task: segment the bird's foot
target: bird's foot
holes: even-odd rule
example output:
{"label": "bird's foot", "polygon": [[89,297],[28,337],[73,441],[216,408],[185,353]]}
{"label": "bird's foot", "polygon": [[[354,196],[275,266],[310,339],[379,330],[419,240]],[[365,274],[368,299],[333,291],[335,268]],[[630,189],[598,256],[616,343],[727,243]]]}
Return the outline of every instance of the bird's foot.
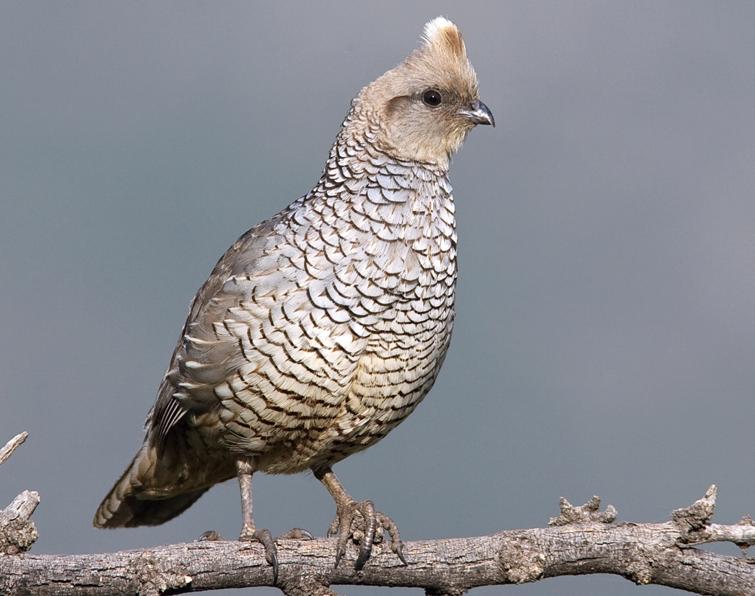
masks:
{"label": "bird's foot", "polygon": [[239,536],[239,541],[248,542],[258,542],[262,544],[265,550],[265,555],[266,561],[273,567],[273,584],[277,584],[278,574],[278,565],[277,548],[270,532],[266,529],[256,529],[252,526],[249,526],[245,524]]}
{"label": "bird's foot", "polygon": [[345,553],[347,544],[350,538],[359,545],[359,553],[355,565],[355,570],[360,570],[370,557],[373,545],[382,542],[384,531],[391,536],[391,549],[405,565],[407,564],[403,551],[403,546],[397,526],[390,517],[376,510],[371,500],[360,501],[349,500],[337,505],[337,513],[328,530],[328,536],[338,536],[335,567],[337,567]]}
{"label": "bird's foot", "polygon": [[299,528],[294,528],[290,530],[279,535],[276,540],[282,539],[303,540],[313,540],[314,536],[310,532],[305,529]]}

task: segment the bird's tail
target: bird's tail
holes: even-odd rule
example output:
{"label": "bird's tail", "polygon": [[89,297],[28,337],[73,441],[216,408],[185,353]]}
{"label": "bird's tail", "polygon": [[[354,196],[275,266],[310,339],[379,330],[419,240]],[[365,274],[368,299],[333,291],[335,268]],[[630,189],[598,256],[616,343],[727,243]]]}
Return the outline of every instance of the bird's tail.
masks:
{"label": "bird's tail", "polygon": [[96,511],[93,522],[94,526],[100,528],[112,528],[162,524],[183,512],[214,484],[228,479],[236,475],[232,462],[217,462],[201,456],[183,442],[179,446],[172,441],[164,445],[153,445],[148,438],[128,467],[104,499]]}

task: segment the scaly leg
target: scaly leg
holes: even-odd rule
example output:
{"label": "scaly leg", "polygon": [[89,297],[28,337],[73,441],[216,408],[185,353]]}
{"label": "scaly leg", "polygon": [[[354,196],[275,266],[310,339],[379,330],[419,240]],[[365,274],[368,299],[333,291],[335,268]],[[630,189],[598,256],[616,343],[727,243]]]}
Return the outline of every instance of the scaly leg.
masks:
{"label": "scaly leg", "polygon": [[252,475],[254,471],[252,461],[246,458],[240,458],[236,464],[237,471],[241,493],[241,502],[243,526],[239,537],[239,541],[258,541],[263,545],[267,562],[273,567],[273,584],[277,583],[278,573],[277,548],[268,529],[256,529],[253,518],[252,491]]}
{"label": "scaly leg", "polygon": [[369,558],[372,550],[373,544],[381,541],[383,530],[387,531],[391,537],[391,549],[405,565],[407,564],[403,551],[403,547],[397,526],[390,517],[376,510],[372,501],[367,500],[359,502],[349,495],[335,475],[330,467],[313,470],[315,475],[322,483],[334,499],[336,504],[336,517],[331,524],[328,531],[329,536],[338,535],[335,567],[339,564],[345,552],[347,543],[350,538],[360,543],[360,551],[354,568],[360,570]]}

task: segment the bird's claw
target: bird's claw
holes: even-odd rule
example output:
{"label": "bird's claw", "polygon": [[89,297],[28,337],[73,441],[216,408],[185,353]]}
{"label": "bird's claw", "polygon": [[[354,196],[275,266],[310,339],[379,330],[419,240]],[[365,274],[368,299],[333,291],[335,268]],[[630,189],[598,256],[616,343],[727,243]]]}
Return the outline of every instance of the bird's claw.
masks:
{"label": "bird's claw", "polygon": [[384,531],[391,535],[391,549],[405,565],[407,564],[403,551],[403,546],[397,526],[390,517],[376,510],[372,501],[367,500],[362,502],[350,501],[337,508],[337,515],[328,528],[328,536],[337,536],[337,542],[335,567],[337,567],[345,554],[347,545],[350,539],[359,544],[359,552],[355,565],[356,570],[362,569],[369,558],[374,544],[382,542]]}
{"label": "bird's claw", "polygon": [[310,532],[305,529],[299,528],[292,528],[292,529],[279,535],[276,540],[286,539],[299,540],[313,540],[314,536]]}
{"label": "bird's claw", "polygon": [[383,530],[388,532],[392,538],[391,543],[391,550],[397,556],[404,566],[407,566],[408,564],[403,551],[403,542],[401,541],[398,529],[395,523],[391,518],[383,514],[380,514],[380,520]]}
{"label": "bird's claw", "polygon": [[265,556],[266,560],[273,570],[273,584],[277,584],[279,566],[278,568],[277,548],[270,532],[266,529],[256,529],[244,527],[239,537],[239,541],[251,542],[256,541],[262,544],[265,550]]}

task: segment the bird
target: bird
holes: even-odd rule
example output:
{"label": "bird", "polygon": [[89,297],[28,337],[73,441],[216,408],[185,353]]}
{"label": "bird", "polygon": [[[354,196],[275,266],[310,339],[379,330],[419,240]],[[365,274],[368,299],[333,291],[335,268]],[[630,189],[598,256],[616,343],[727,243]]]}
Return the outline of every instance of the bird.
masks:
{"label": "bird", "polygon": [[[158,525],[180,515],[213,485],[238,477],[241,495],[242,528],[239,540],[260,542],[277,581],[277,549],[270,531],[256,527],[252,506],[252,478],[254,473],[287,474],[311,471],[335,500],[336,514],[327,535],[337,537],[336,567],[352,541],[358,546],[355,568],[363,568],[375,544],[388,534],[392,551],[406,564],[398,526],[369,500],[358,501],[349,494],[333,472],[333,464],[378,442],[414,411],[433,386],[447,352],[454,322],[457,255],[455,205],[449,178],[450,160],[475,125],[496,125],[491,110],[480,100],[477,77],[458,27],[442,16],[425,24],[419,44],[402,62],[363,88],[354,99],[331,148],[321,176],[313,189],[267,220],[249,229],[226,251],[196,295],[146,422],[143,445],[97,509],[93,522],[99,529]],[[293,532],[295,537],[310,537],[305,531]]]}

